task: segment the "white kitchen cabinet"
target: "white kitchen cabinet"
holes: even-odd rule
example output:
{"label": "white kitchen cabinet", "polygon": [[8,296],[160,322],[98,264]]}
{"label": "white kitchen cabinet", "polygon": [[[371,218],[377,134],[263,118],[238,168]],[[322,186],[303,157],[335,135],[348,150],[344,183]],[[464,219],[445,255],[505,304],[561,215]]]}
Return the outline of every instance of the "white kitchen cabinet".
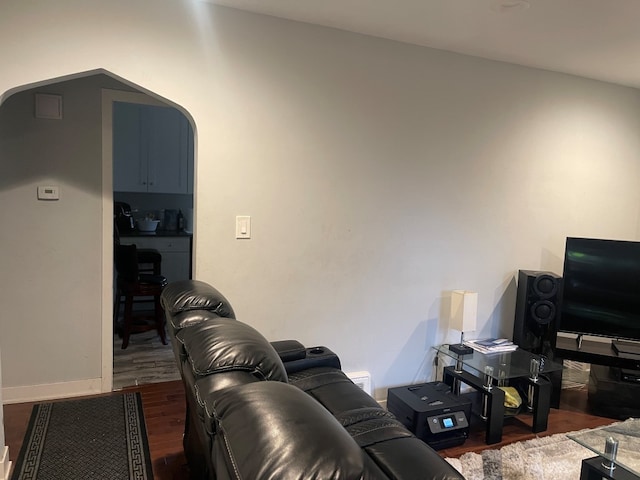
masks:
{"label": "white kitchen cabinet", "polygon": [[158,236],[151,235],[147,236],[137,236],[133,237],[121,236],[120,243],[124,245],[134,244],[139,248],[149,248],[156,249],[161,253],[162,257],[161,273],[167,278],[168,282],[190,279],[191,263],[191,237],[187,236]]}
{"label": "white kitchen cabinet", "polygon": [[190,124],[184,115],[174,108],[119,102],[113,102],[113,173],[114,191],[123,192],[137,192],[189,194],[193,192],[193,134]]}
{"label": "white kitchen cabinet", "polygon": [[147,192],[147,164],[142,159],[143,147],[141,133],[141,112],[140,105],[120,102],[115,102],[113,108],[113,182],[115,191],[132,192]]}

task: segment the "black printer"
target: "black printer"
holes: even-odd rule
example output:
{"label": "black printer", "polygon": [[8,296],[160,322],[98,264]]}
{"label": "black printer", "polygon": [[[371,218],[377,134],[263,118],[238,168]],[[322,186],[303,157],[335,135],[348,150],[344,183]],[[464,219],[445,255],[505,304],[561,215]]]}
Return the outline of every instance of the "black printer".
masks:
{"label": "black printer", "polygon": [[421,384],[411,385],[388,389],[387,409],[415,435],[436,450],[455,446],[463,444],[468,436],[471,411],[471,400],[454,394],[449,386],[441,382],[432,382]]}

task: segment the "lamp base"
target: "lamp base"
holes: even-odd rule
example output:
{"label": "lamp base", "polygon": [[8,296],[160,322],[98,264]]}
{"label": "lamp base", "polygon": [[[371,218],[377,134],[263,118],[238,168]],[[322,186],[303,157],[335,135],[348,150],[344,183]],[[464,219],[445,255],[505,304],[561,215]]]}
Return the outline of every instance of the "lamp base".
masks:
{"label": "lamp base", "polygon": [[461,343],[457,344],[449,345],[449,350],[459,355],[469,355],[473,354],[474,350],[470,347]]}

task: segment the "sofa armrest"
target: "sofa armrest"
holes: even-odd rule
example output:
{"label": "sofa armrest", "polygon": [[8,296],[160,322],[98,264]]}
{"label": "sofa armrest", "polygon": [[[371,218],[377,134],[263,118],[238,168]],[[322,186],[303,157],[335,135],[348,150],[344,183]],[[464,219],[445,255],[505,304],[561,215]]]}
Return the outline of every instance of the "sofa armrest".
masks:
{"label": "sofa armrest", "polygon": [[270,342],[284,363],[297,360],[304,359],[306,356],[306,349],[303,344],[296,340],[283,340],[279,341]]}
{"label": "sofa armrest", "polygon": [[288,375],[312,368],[323,367],[329,367],[337,369],[341,368],[340,360],[336,354],[326,347],[320,346],[307,348],[297,340],[284,340],[280,341],[275,341],[271,343],[283,362]]}
{"label": "sofa armrest", "polygon": [[322,346],[305,348],[305,354],[304,358],[283,362],[287,373],[289,375],[308,369],[322,367],[328,367],[337,369],[341,369],[341,364],[338,356],[332,351],[326,347]]}
{"label": "sofa armrest", "polygon": [[373,460],[385,473],[389,478],[402,479],[420,478],[426,480],[466,480],[463,476],[434,450],[421,440],[414,436],[406,436],[387,440],[380,440],[364,447],[363,448]]}

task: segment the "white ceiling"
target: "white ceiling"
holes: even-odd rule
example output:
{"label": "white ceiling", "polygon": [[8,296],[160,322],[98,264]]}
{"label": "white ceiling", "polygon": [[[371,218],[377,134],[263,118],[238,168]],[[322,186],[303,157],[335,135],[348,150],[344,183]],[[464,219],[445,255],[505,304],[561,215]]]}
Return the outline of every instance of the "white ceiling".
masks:
{"label": "white ceiling", "polygon": [[481,57],[572,74],[619,84],[640,88],[640,0],[347,0],[207,0],[219,5],[391,39],[414,44]]}

